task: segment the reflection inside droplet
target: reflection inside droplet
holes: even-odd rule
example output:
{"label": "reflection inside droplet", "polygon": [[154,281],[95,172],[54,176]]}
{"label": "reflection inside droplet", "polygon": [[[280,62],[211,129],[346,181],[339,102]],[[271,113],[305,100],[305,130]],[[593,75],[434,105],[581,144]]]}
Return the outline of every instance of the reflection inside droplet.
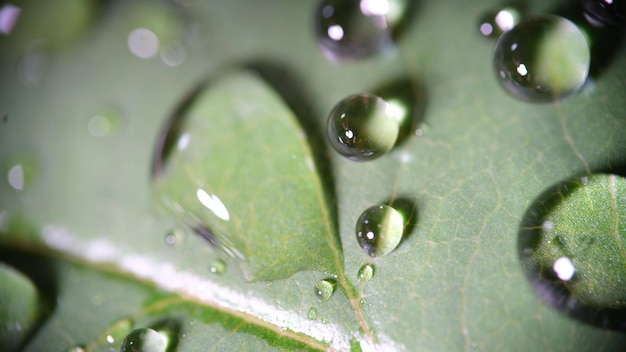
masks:
{"label": "reflection inside droplet", "polygon": [[557,275],[559,279],[565,281],[569,281],[573,276],[575,272],[575,268],[571,260],[567,257],[560,257],[555,261],[553,265],[553,269]]}
{"label": "reflection inside droplet", "polygon": [[204,190],[198,187],[196,195],[201,204],[214,213],[218,217],[223,220],[227,221],[230,219],[230,215],[226,207],[219,198],[215,195],[210,195]]}
{"label": "reflection inside droplet", "polygon": [[128,40],[128,46],[131,52],[136,56],[140,58],[147,59],[152,57],[156,55],[159,49],[159,41],[157,36],[153,32],[148,29],[144,28],[136,28],[129,33]]}
{"label": "reflection inside droplet", "polygon": [[21,12],[21,8],[11,4],[5,4],[0,10],[0,33],[7,34],[11,32],[17,21]]}

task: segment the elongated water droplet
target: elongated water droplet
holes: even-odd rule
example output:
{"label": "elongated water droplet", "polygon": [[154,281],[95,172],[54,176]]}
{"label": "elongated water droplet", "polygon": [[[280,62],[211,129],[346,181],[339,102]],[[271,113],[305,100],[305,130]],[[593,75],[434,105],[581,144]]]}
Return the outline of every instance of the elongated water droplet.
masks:
{"label": "elongated water droplet", "polygon": [[333,279],[324,279],[319,281],[315,284],[314,291],[316,296],[323,301],[327,301],[333,294],[335,290],[336,286],[336,281]]}
{"label": "elongated water droplet", "polygon": [[389,253],[395,249],[402,239],[404,228],[404,218],[395,208],[385,205],[375,205],[365,210],[361,215],[357,221],[356,228],[356,235],[359,246],[369,255],[373,257],[383,256]]}
{"label": "elongated water droplet", "polygon": [[373,277],[374,273],[374,269],[373,265],[369,264],[365,264],[359,269],[358,274],[358,280],[364,283],[367,282]]}
{"label": "elongated water droplet", "polygon": [[624,272],[626,265],[626,191],[626,179],[617,175],[595,174],[585,178],[583,183],[580,178],[560,183],[544,192],[529,208],[522,222],[519,237],[519,253],[522,265],[537,294],[548,304],[577,319],[593,324],[620,330],[626,330],[626,288]]}
{"label": "elongated water droplet", "polygon": [[323,0],[319,5],[314,15],[315,27],[315,34],[319,45],[325,56],[332,60],[343,61],[361,59],[371,56],[383,50],[392,43],[393,27],[402,18],[407,2],[399,0]]}
{"label": "elongated water droplet", "polygon": [[140,328],[134,330],[127,335],[122,344],[121,348],[121,352],[166,352],[166,343],[162,336],[155,330],[148,328]]}
{"label": "elongated water droplet", "polygon": [[400,124],[398,112],[384,100],[376,95],[366,93],[347,97],[338,103],[333,109],[328,117],[327,134],[333,148],[342,155],[352,160],[359,161],[366,161],[380,157],[392,149],[398,137]]}
{"label": "elongated water droplet", "polygon": [[564,18],[556,16],[541,16],[527,19],[521,22],[511,30],[503,34],[497,42],[494,57],[494,68],[495,74],[502,87],[513,96],[523,101],[536,102],[548,102],[563,98],[577,92],[584,84],[588,75],[590,63],[590,50],[589,45],[585,37],[575,24]]}
{"label": "elongated water droplet", "polygon": [[308,310],[307,314],[307,318],[310,320],[316,320],[317,318],[317,310],[313,307],[312,307]]}
{"label": "elongated water droplet", "polygon": [[224,260],[220,259],[218,259],[213,262],[210,267],[210,272],[216,274],[220,275],[224,273],[226,269],[226,264]]}
{"label": "elongated water droplet", "polygon": [[581,0],[585,17],[592,25],[600,26],[607,25],[613,25],[613,26],[626,24],[626,2],[622,0]]}
{"label": "elongated water droplet", "polygon": [[500,9],[488,11],[480,17],[479,24],[479,31],[484,37],[496,38],[505,32],[509,31],[519,23],[522,17],[522,14],[520,10],[512,6],[508,6]]}

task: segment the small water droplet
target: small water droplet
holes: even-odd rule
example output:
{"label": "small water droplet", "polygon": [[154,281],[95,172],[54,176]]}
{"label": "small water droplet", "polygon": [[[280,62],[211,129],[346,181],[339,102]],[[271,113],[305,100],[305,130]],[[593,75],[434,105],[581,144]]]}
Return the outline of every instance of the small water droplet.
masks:
{"label": "small water droplet", "polygon": [[105,332],[104,340],[110,345],[118,343],[123,340],[124,336],[126,336],[132,328],[134,321],[130,318],[123,318],[117,321],[116,321],[107,328]]}
{"label": "small water droplet", "polygon": [[321,320],[322,324],[327,324],[329,323],[329,319],[326,317],[322,317]]}
{"label": "small water droplet", "polygon": [[107,108],[91,116],[87,121],[87,129],[90,134],[95,137],[101,138],[107,136],[112,133],[118,130],[120,126],[121,122],[120,114],[118,110],[114,108]]}
{"label": "small water droplet", "polygon": [[185,237],[185,233],[186,231],[181,227],[176,226],[166,233],[165,240],[166,244],[172,246],[183,241]]}
{"label": "small water droplet", "polygon": [[626,305],[622,303],[626,297],[626,290],[620,268],[626,267],[626,259],[619,243],[626,243],[626,233],[619,224],[626,218],[626,179],[620,176],[604,174],[594,174],[586,177],[586,183],[579,178],[561,182],[542,193],[528,209],[520,226],[518,248],[519,258],[531,284],[541,299],[562,312],[578,320],[611,329],[623,330],[626,325]]}
{"label": "small water droplet", "polygon": [[366,264],[362,265],[358,272],[358,280],[364,283],[368,282],[373,276],[374,274],[374,269],[373,265],[369,264]]}
{"label": "small water droplet", "polygon": [[384,100],[376,95],[365,93],[350,96],[340,101],[329,114],[327,128],[327,134],[333,148],[342,155],[352,160],[359,161],[365,161],[374,159],[383,155],[393,148],[398,137],[400,124],[399,117],[395,114],[395,110]]}
{"label": "small water droplet", "polygon": [[585,17],[592,25],[596,26],[613,25],[611,26],[624,25],[626,22],[626,2],[621,0],[581,0]]}
{"label": "small water droplet", "polygon": [[395,208],[385,205],[375,205],[365,210],[361,215],[357,221],[356,228],[356,235],[359,246],[369,255],[373,257],[383,256],[389,253],[395,249],[402,239],[404,228],[404,218]]}
{"label": "small water droplet", "polygon": [[575,24],[564,18],[557,16],[546,15],[525,19],[512,29],[501,36],[497,42],[494,57],[494,71],[502,87],[513,96],[523,101],[536,102],[547,102],[561,99],[578,91],[586,81],[590,65],[590,50],[589,45],[585,37]]}
{"label": "small water droplet", "polygon": [[484,37],[496,38],[505,32],[510,30],[519,23],[522,17],[522,14],[520,10],[511,6],[507,6],[497,10],[492,10],[487,12],[480,17],[479,24],[479,31]]}
{"label": "small water droplet", "polygon": [[128,47],[132,54],[138,57],[138,58],[147,59],[154,57],[158,53],[159,49],[159,40],[154,32],[146,28],[135,28],[129,33],[127,41]]}
{"label": "small water droplet", "polygon": [[316,320],[317,318],[317,310],[315,308],[311,307],[308,311],[307,314],[307,318],[310,320]]}
{"label": "small water droplet", "polygon": [[19,191],[24,191],[34,180],[36,172],[35,161],[27,157],[25,158],[17,158],[7,164],[6,169],[6,180],[10,187]]}
{"label": "small water droplet", "polygon": [[377,54],[392,44],[393,34],[393,27],[403,18],[407,3],[402,0],[323,0],[314,13],[315,33],[318,44],[325,56],[331,60],[342,61],[362,59]]}
{"label": "small water droplet", "polygon": [[336,287],[336,281],[333,279],[324,279],[319,281],[315,284],[314,291],[316,296],[323,301],[330,299],[334,292]]}
{"label": "small water droplet", "polygon": [[122,344],[121,352],[165,352],[167,347],[166,342],[158,332],[149,328],[140,328],[134,330],[127,335]]}
{"label": "small water droplet", "polygon": [[226,269],[226,265],[225,261],[221,259],[217,259],[211,264],[210,268],[210,272],[216,274],[220,275],[224,273]]}

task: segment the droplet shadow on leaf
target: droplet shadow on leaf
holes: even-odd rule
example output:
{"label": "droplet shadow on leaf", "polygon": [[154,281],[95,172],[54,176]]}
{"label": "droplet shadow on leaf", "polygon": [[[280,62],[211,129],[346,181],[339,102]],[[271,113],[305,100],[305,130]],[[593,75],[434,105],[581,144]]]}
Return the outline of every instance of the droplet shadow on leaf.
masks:
{"label": "droplet shadow on leaf", "polygon": [[[520,224],[517,249],[523,271],[538,297],[545,303],[565,315],[580,322],[611,330],[626,331],[626,309],[618,308],[595,308],[587,304],[573,295],[568,285],[578,280],[578,273],[574,273],[571,280],[560,279],[552,265],[546,266],[541,264],[533,259],[536,249],[544,243],[552,241],[555,246],[566,249],[571,244],[563,238],[546,233],[552,229],[553,223],[546,224],[544,220],[548,214],[554,212],[557,207],[565,201],[587,182],[587,176],[582,176],[558,183],[541,193],[527,209]],[[589,242],[589,238],[583,240]]]}
{"label": "droplet shadow on leaf", "polygon": [[598,78],[611,64],[617,54],[621,50],[624,34],[623,29],[616,27],[595,27],[588,22],[585,18],[583,8],[579,1],[563,1],[550,12],[568,19],[577,25],[587,36],[589,43],[591,54],[591,60],[589,74],[590,78]]}

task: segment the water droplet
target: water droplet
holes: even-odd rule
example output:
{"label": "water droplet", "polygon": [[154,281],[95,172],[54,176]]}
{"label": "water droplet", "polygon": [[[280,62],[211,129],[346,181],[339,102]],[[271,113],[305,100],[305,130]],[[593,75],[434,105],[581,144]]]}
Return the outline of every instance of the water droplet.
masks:
{"label": "water droplet", "polygon": [[333,148],[342,155],[352,160],[359,161],[365,161],[374,159],[383,155],[393,148],[398,137],[400,122],[396,110],[383,99],[375,95],[364,93],[350,96],[340,101],[333,109],[328,118],[327,134]]}
{"label": "water droplet", "polygon": [[127,335],[122,344],[121,352],[166,352],[166,342],[158,332],[149,328],[140,328],[134,330]]}
{"label": "water droplet", "polygon": [[10,34],[18,20],[22,10],[20,7],[10,4],[4,4],[0,9],[0,33],[5,34]]}
{"label": "water droplet", "polygon": [[310,320],[316,320],[317,318],[317,310],[315,308],[311,307],[308,311],[307,314],[307,318]]}
{"label": "water droplet", "polygon": [[523,101],[536,102],[547,102],[563,98],[577,92],[584,84],[588,75],[590,63],[590,50],[589,45],[585,37],[575,24],[564,18],[556,16],[539,16],[524,20],[512,29],[501,36],[497,42],[494,57],[494,67],[495,73],[502,87],[513,96]]}
{"label": "water droplet", "polygon": [[222,274],[224,273],[226,269],[226,265],[225,261],[221,259],[217,259],[211,264],[210,268],[210,272],[216,274]]}
{"label": "water droplet", "polygon": [[107,136],[118,129],[121,123],[121,119],[120,114],[118,110],[114,108],[107,108],[91,116],[87,121],[87,129],[90,134],[95,137],[101,138]]}
{"label": "water droplet", "polygon": [[74,346],[73,346],[65,350],[65,352],[86,352],[87,350],[84,346],[78,345]]}
{"label": "water droplet", "polygon": [[479,21],[479,30],[482,35],[486,37],[495,38],[499,37],[502,34],[510,30],[519,23],[522,17],[521,11],[514,7],[508,6],[501,9],[489,11],[482,15]]}
{"label": "water droplet", "polygon": [[327,301],[333,294],[335,290],[336,286],[336,281],[333,279],[324,279],[319,281],[315,284],[314,291],[316,296],[323,301]]}
{"label": "water droplet", "polygon": [[131,318],[123,318],[116,321],[107,328],[105,332],[104,339],[109,345],[112,345],[118,343],[123,340],[124,336],[126,336],[131,329],[134,323]]}
{"label": "water droplet", "polygon": [[176,227],[167,232],[167,233],[165,237],[165,243],[171,246],[181,242],[184,238],[185,234],[185,232],[182,228]]}
{"label": "water droplet", "polygon": [[594,174],[586,177],[585,184],[578,178],[560,183],[548,189],[540,195],[527,211],[520,228],[518,252],[524,269],[530,282],[537,293],[545,302],[575,319],[613,329],[624,330],[626,326],[626,304],[622,303],[626,297],[626,286],[624,282],[623,269],[626,265],[626,253],[623,245],[626,241],[626,230],[621,226],[626,218],[626,179],[620,176],[604,174]]}
{"label": "water droplet", "polygon": [[31,157],[18,156],[20,157],[11,158],[5,165],[5,179],[9,186],[14,189],[20,191],[24,190],[33,183],[37,171],[35,166],[36,164],[35,160]]}
{"label": "water droplet", "polygon": [[393,35],[393,27],[401,18],[406,6],[405,1],[395,0],[325,0],[320,3],[314,15],[315,27],[314,29],[318,44],[325,56],[332,60],[342,61],[362,59],[376,54],[382,51],[392,43]]}
{"label": "water droplet", "polygon": [[624,25],[626,22],[626,2],[621,0],[581,0],[585,17],[591,24],[596,26],[611,25]]}
{"label": "water droplet", "polygon": [[369,264],[365,264],[359,269],[358,274],[358,280],[364,283],[368,282],[373,276],[374,274],[374,269],[373,265]]}
{"label": "water droplet", "polygon": [[385,205],[375,205],[365,210],[361,215],[357,221],[356,228],[356,235],[359,246],[369,255],[373,257],[383,256],[389,253],[395,249],[402,239],[404,228],[404,218],[401,213],[392,207]]}
{"label": "water droplet", "polygon": [[326,317],[322,317],[321,320],[322,324],[327,324],[329,323],[329,319]]}

